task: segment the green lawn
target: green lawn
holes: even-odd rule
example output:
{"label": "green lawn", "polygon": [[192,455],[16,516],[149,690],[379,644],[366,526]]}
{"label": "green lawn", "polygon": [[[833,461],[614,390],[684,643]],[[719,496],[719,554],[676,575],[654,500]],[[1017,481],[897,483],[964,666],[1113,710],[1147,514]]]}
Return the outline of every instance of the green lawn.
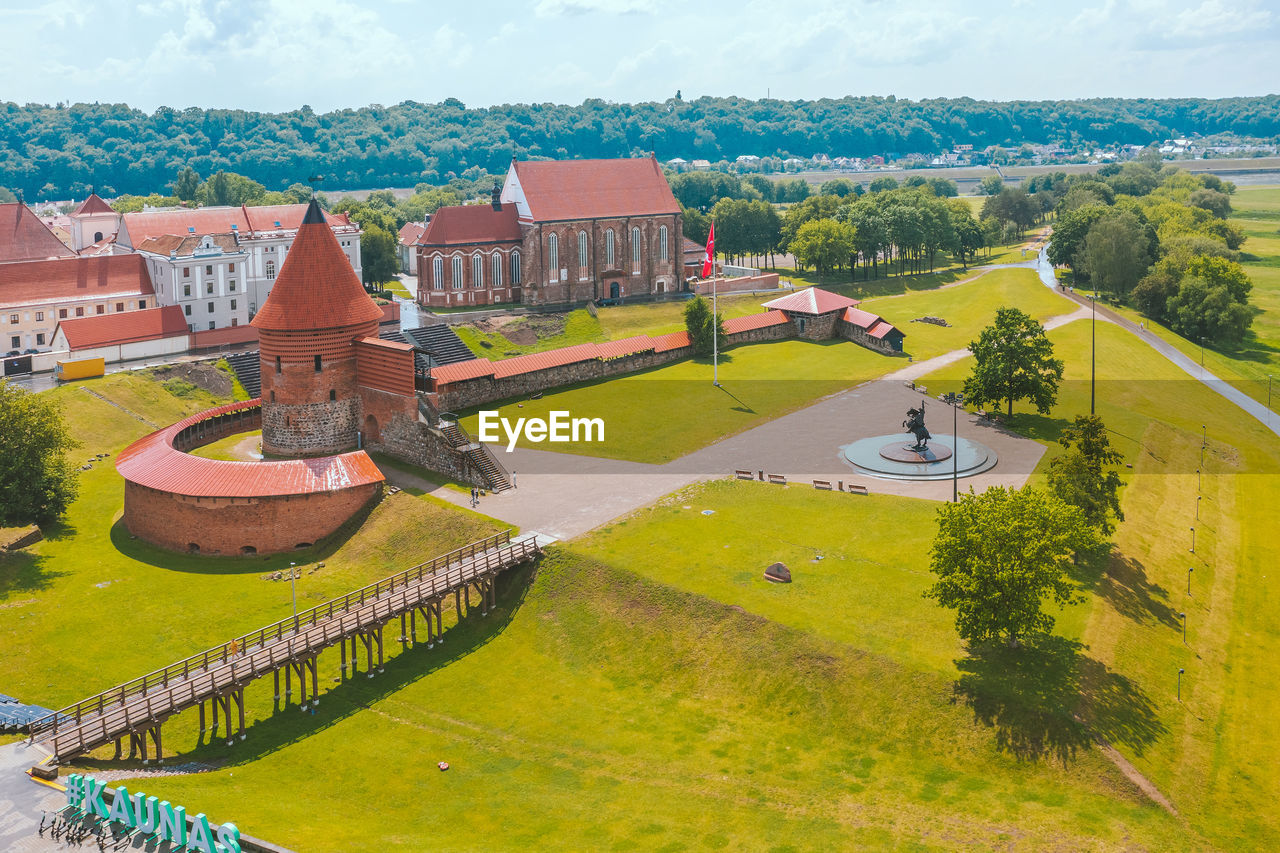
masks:
{"label": "green lawn", "polygon": [[[1163,731],[1142,753],[1121,749],[1174,803],[1191,825],[1218,846],[1241,849],[1272,848],[1280,838],[1280,817],[1270,805],[1280,793],[1280,771],[1269,758],[1280,743],[1280,685],[1270,673],[1280,649],[1280,607],[1266,578],[1280,559],[1280,546],[1272,533],[1280,492],[1280,446],[1274,436],[1119,328],[1098,323],[1098,410],[1111,428],[1113,441],[1133,467],[1123,501],[1126,518],[1115,539],[1116,551],[1103,574],[1094,576],[1089,604],[1064,624],[1079,635],[1093,656],[1127,678],[1147,697]],[[1071,414],[1088,410],[1089,323],[1073,323],[1049,333],[1069,366],[1060,401],[1051,416],[1018,415],[1013,427],[1043,440],[1052,439]],[[967,359],[926,378],[930,386],[946,390],[968,373]],[[1199,522],[1195,517],[1202,425],[1208,428]],[[1174,698],[1178,668],[1185,669],[1182,703]],[[1180,612],[1188,613],[1188,646],[1181,641]],[[1188,552],[1191,526],[1196,526],[1196,553]],[[1188,567],[1194,567],[1191,596],[1186,595]]]}
{"label": "green lawn", "polygon": [[411,300],[413,297],[405,284],[397,279],[394,279],[382,284],[382,288],[402,298]]}
{"label": "green lawn", "polygon": [[[190,451],[191,455],[215,460],[246,461],[252,461],[256,458],[252,454],[258,454],[257,458],[261,458],[261,429],[247,432],[234,434],[194,449]],[[246,445],[248,438],[253,440]]]}
{"label": "green lawn", "polygon": [[[575,386],[532,400],[509,401],[484,407],[510,419],[548,416],[551,410],[569,411],[573,417],[604,418],[606,425],[604,443],[539,444],[541,449],[655,463],[667,462],[713,442],[813,402],[821,398],[904,366],[904,360],[887,357],[846,341],[815,342],[788,340],[735,347],[723,354],[719,377],[723,388],[712,386],[712,365],[704,359],[686,361],[609,380]],[[908,333],[906,351],[924,359],[967,345],[1002,305],[1017,305],[1041,320],[1074,310],[1074,304],[1041,285],[1031,269],[997,270],[947,290],[920,292],[868,301],[867,309],[879,312]],[[953,324],[950,328],[909,321],[927,315],[942,316]],[[462,421],[471,434],[478,435],[478,415],[471,411]]]}

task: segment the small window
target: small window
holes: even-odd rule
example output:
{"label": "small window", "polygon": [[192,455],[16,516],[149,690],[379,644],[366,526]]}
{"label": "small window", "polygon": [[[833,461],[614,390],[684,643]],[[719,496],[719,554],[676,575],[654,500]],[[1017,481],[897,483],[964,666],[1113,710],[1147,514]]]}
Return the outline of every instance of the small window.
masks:
{"label": "small window", "polygon": [[276,400],[276,394],[274,390],[273,389],[270,393],[270,401],[274,403]]}
{"label": "small window", "polygon": [[282,368],[282,358],[278,354],[275,358],[275,373],[280,375]]}
{"label": "small window", "polygon": [[274,260],[267,260],[265,266],[267,280],[274,280],[276,276],[276,265]]}
{"label": "small window", "polygon": [[207,313],[213,313],[215,309],[215,303],[210,301],[207,305]]}
{"label": "small window", "polygon": [[659,228],[659,244],[658,257],[660,261],[664,261],[668,260],[668,227],[664,225]]}
{"label": "small window", "polygon": [[579,277],[585,277],[589,263],[589,240],[586,231],[580,231],[578,237],[578,257]]}
{"label": "small window", "polygon": [[59,319],[66,319],[68,315],[68,309],[62,308],[64,309],[59,309]]}
{"label": "small window", "polygon": [[19,324],[19,314],[15,313],[10,315],[10,324]]}
{"label": "small window", "polygon": [[554,233],[549,235],[548,240],[548,268],[551,274],[552,279],[558,278],[559,261],[558,254],[558,236]]}
{"label": "small window", "polygon": [[322,368],[322,362],[321,355],[314,355],[314,368],[315,372],[321,372]]}
{"label": "small window", "polygon": [[484,268],[482,255],[478,252],[472,256],[472,281],[471,283],[473,288],[480,288],[484,286],[483,277]]}
{"label": "small window", "polygon": [[206,265],[205,269],[206,271],[206,275],[212,275],[213,273],[213,266],[211,265]]}
{"label": "small window", "polygon": [[35,318],[37,322],[42,322],[44,319],[44,311],[36,311],[35,314]]}
{"label": "small window", "polygon": [[146,300],[138,300],[138,309],[141,310],[145,309],[147,305]]}
{"label": "small window", "polygon": [[455,255],[451,260],[451,284],[454,290],[463,288],[464,282],[463,278],[464,270],[463,260],[461,255]]}
{"label": "small window", "polygon": [[184,297],[189,297],[192,295],[191,288],[191,284],[184,284],[183,289],[183,293]]}
{"label": "small window", "polygon": [[190,278],[190,267],[183,267],[183,278]]}
{"label": "small window", "polygon": [[236,281],[231,279],[228,283],[228,292],[236,292]]}
{"label": "small window", "polygon": [[336,390],[332,389],[329,392],[329,397],[330,401],[336,401]]}
{"label": "small window", "polygon": [[227,270],[230,274],[235,272],[235,265],[234,263],[229,263],[231,264],[228,264]]}
{"label": "small window", "polygon": [[84,316],[84,306],[78,306],[75,310],[75,314],[78,318]]}
{"label": "small window", "polygon": [[208,325],[208,329],[211,330],[215,330],[216,328],[216,322],[214,321],[209,321]]}
{"label": "small window", "polygon": [[609,269],[613,269],[615,265],[615,233],[612,229],[608,229],[605,233],[605,266]]}
{"label": "small window", "polygon": [[191,316],[191,306],[192,305],[188,304],[184,306],[184,314],[187,316]]}
{"label": "small window", "polygon": [[517,250],[513,250],[510,257],[511,285],[516,286],[521,285],[521,253]]}
{"label": "small window", "polygon": [[21,346],[21,336],[11,336],[11,349],[19,349]]}
{"label": "small window", "polygon": [[105,313],[106,306],[103,304],[99,304],[95,306],[95,313],[100,315]]}
{"label": "small window", "polygon": [[231,299],[230,302],[230,306],[231,310],[236,310],[237,308],[237,300],[235,299]]}
{"label": "small window", "polygon": [[491,275],[490,286],[493,288],[501,288],[503,284],[503,259],[500,253],[495,251],[491,258]]}
{"label": "small window", "polygon": [[443,257],[435,256],[432,262],[432,286],[434,290],[442,290],[444,286],[443,279]]}
{"label": "small window", "polygon": [[238,325],[238,318],[233,317],[231,321],[231,326],[233,327],[237,327]]}
{"label": "small window", "polygon": [[45,333],[36,333],[36,341],[37,345],[45,345]]}
{"label": "small window", "polygon": [[214,282],[206,282],[206,295],[212,295],[214,292]]}
{"label": "small window", "polygon": [[115,312],[123,312],[125,309],[125,303],[121,302],[116,303]]}
{"label": "small window", "polygon": [[641,261],[641,231],[639,227],[633,227],[631,230],[631,253],[633,266],[639,268]]}

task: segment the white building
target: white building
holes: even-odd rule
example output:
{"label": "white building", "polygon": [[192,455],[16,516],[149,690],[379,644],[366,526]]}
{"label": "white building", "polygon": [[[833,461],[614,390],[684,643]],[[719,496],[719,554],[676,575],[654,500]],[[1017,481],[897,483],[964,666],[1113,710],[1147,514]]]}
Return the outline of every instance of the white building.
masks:
{"label": "white building", "polygon": [[240,244],[234,232],[224,234],[150,237],[136,247],[138,253],[145,256],[159,304],[181,306],[190,332],[245,326],[251,317],[247,279],[250,251]]}

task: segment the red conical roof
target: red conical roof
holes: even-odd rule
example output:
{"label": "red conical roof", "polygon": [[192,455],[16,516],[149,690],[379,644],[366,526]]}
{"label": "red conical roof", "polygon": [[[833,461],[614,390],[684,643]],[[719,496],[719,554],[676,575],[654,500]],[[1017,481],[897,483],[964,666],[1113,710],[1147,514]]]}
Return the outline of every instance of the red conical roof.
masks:
{"label": "red conical roof", "polygon": [[263,330],[292,331],[335,328],[358,325],[382,319],[382,311],[365,291],[314,198],[299,228],[295,239],[268,298],[251,322],[253,326]]}

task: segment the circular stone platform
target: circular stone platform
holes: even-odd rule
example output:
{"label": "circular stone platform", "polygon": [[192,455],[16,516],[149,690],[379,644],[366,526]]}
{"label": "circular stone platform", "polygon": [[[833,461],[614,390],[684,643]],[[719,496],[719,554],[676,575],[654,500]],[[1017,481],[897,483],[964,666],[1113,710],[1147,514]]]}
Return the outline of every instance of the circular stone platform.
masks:
{"label": "circular stone platform", "polygon": [[951,447],[931,441],[932,442],[922,451],[915,450],[913,441],[909,440],[905,443],[899,442],[887,445],[879,449],[879,455],[885,459],[893,462],[914,463],[925,463],[948,460],[952,455]]}
{"label": "circular stone platform", "polygon": [[990,470],[999,461],[995,451],[980,443],[961,437],[957,444],[951,435],[938,435],[931,438],[925,455],[910,449],[914,444],[913,439],[900,433],[865,438],[840,448],[840,457],[862,473],[881,478],[899,480],[942,480],[951,478],[954,472],[957,477],[968,477]]}

